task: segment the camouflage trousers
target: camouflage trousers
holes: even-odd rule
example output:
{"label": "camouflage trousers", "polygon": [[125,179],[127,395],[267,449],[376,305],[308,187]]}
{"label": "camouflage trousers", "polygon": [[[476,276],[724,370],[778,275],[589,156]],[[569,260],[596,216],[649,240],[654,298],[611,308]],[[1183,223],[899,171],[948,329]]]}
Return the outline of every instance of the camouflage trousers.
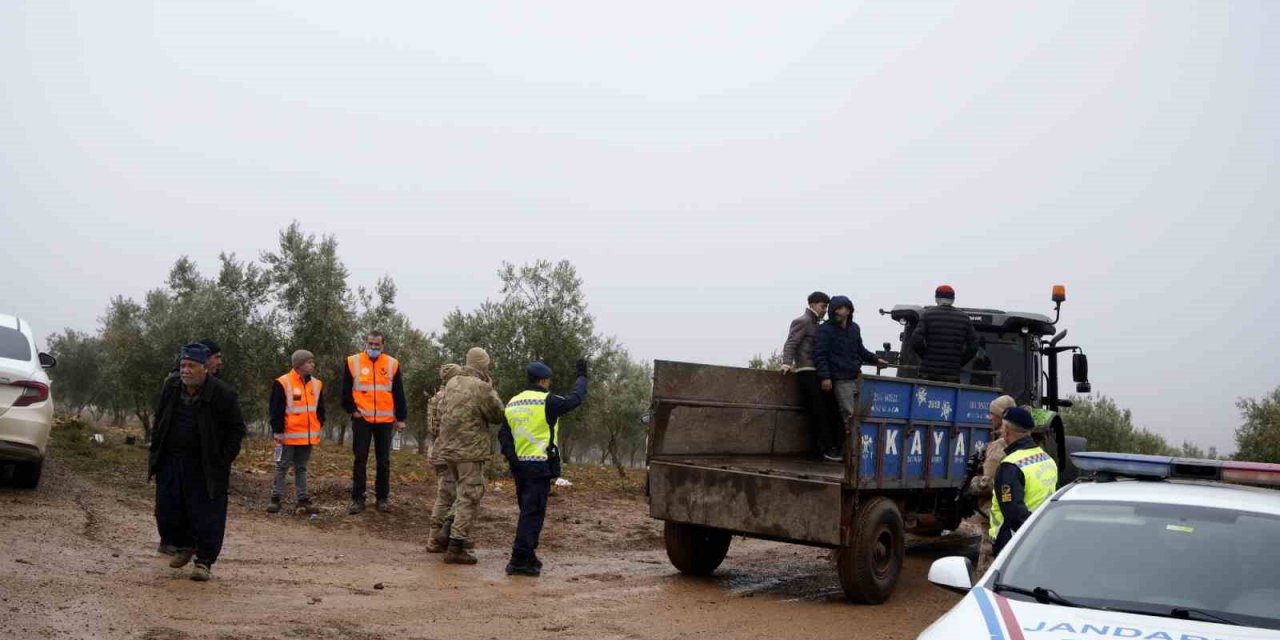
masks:
{"label": "camouflage trousers", "polygon": [[991,565],[994,559],[992,542],[986,525],[984,522],[984,529],[982,533],[976,570],[975,579],[983,575]]}
{"label": "camouflage trousers", "polygon": [[430,521],[430,525],[433,530],[443,529],[447,519],[452,512],[456,496],[457,479],[452,470],[447,465],[443,465],[437,468],[438,481],[437,486],[437,494]]}
{"label": "camouflage trousers", "polygon": [[437,501],[432,514],[432,523],[443,523],[451,511],[454,518],[450,534],[451,539],[467,540],[473,522],[478,516],[480,505],[485,489],[485,482],[483,470],[484,464],[481,460],[476,462],[448,462],[448,474],[456,480],[455,495],[451,505],[443,500],[443,496],[438,494]]}

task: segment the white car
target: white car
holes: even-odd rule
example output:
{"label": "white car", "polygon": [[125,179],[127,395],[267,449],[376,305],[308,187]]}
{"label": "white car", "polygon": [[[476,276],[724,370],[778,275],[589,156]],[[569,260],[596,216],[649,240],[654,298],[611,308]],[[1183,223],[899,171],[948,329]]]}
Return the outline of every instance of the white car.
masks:
{"label": "white car", "polygon": [[1072,454],[1080,473],[1094,476],[1064,487],[1032,514],[984,576],[971,585],[969,559],[962,557],[941,558],[930,567],[929,581],[938,586],[967,594],[962,601],[918,636],[918,640],[1084,640],[1088,639],[1181,640],[1280,639],[1280,490],[1260,487],[1280,487],[1280,465],[1089,452]]}
{"label": "white car", "polygon": [[14,482],[20,488],[34,488],[38,485],[53,419],[53,404],[50,392],[50,380],[44,370],[57,364],[53,356],[36,351],[33,333],[29,324],[13,316],[0,314],[0,464],[14,463]]}

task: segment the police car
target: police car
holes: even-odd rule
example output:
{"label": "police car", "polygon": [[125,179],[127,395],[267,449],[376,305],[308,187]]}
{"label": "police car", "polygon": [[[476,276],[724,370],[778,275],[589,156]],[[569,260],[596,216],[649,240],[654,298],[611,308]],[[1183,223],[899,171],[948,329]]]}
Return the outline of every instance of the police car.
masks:
{"label": "police car", "polygon": [[1081,474],[1093,476],[1060,489],[1030,517],[985,575],[972,585],[970,561],[964,557],[941,558],[932,565],[928,580],[938,586],[967,595],[960,603],[920,634],[917,640],[1183,640],[1280,639],[1280,469],[1280,465],[1088,452],[1071,454]]}

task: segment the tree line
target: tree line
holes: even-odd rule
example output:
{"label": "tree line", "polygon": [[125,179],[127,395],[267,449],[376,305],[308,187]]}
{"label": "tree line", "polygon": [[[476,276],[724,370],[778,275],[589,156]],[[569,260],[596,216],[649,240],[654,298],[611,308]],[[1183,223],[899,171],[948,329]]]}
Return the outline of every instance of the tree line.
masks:
{"label": "tree line", "polygon": [[584,410],[562,418],[562,453],[567,460],[609,462],[620,468],[643,458],[645,427],[642,421],[651,401],[651,365],[633,358],[616,338],[598,333],[582,289],[582,281],[572,263],[541,261],[519,266],[503,262],[497,274],[501,282],[500,296],[468,312],[456,308],[444,317],[440,332],[419,330],[397,307],[398,288],[388,274],[369,287],[350,287],[336,238],[306,233],[297,221],[280,232],[278,245],[252,261],[222,253],[216,276],[206,277],[188,257],[177,258],[163,285],[149,291],[141,301],[118,295],[110,299],[94,333],[66,329],[47,338],[49,349],[59,360],[52,373],[61,410],[122,424],[132,417],[148,431],[162,381],[175,366],[181,345],[209,337],[218,342],[225,356],[220,377],[237,387],[250,428],[267,434],[267,404],[271,382],[289,368],[289,355],[299,348],[315,353],[318,377],[326,382],[326,439],[344,442],[350,423],[338,396],[346,356],[360,349],[365,335],[374,328],[385,333],[389,352],[400,360],[409,408],[408,431],[421,451],[427,444],[427,401],[440,385],[439,367],[446,362],[463,363],[466,350],[477,345],[489,351],[496,391],[507,399],[525,387],[524,364],[535,359],[547,363],[555,372],[553,391],[568,391],[576,358],[585,357],[591,362],[590,398]]}

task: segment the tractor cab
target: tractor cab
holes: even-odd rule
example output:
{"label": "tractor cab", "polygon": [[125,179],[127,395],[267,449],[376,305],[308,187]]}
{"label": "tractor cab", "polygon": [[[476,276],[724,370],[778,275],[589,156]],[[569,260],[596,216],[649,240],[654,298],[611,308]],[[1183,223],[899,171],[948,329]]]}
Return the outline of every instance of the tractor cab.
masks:
{"label": "tractor cab", "polygon": [[[978,335],[978,352],[961,371],[960,383],[999,388],[1021,404],[1040,405],[1043,395],[1040,383],[1042,372],[1039,345],[1042,339],[1054,333],[1053,321],[1043,314],[974,308],[957,308],[968,315]],[[899,377],[918,378],[920,358],[911,348],[912,336],[926,307],[910,305],[896,305],[887,315],[902,325],[897,373]]]}
{"label": "tractor cab", "polygon": [[[1039,313],[980,308],[956,308],[968,315],[979,337],[976,355],[961,370],[960,383],[984,387],[993,387],[1014,398],[1019,405],[1029,405],[1036,409],[1037,421],[1046,420],[1048,429],[1046,449],[1060,464],[1060,479],[1065,483],[1075,478],[1075,469],[1066,454],[1083,449],[1086,443],[1080,438],[1068,437],[1058,411],[1072,402],[1059,396],[1058,353],[1072,352],[1072,374],[1078,393],[1089,393],[1087,358],[1080,347],[1059,345],[1068,332],[1057,328],[1061,305],[1066,299],[1065,288],[1059,284],[1053,288],[1054,319]],[[899,351],[892,351],[890,342],[876,355],[897,366],[897,377],[919,378],[920,357],[911,349],[912,337],[927,306],[898,305],[887,311],[879,310],[902,326]]]}

